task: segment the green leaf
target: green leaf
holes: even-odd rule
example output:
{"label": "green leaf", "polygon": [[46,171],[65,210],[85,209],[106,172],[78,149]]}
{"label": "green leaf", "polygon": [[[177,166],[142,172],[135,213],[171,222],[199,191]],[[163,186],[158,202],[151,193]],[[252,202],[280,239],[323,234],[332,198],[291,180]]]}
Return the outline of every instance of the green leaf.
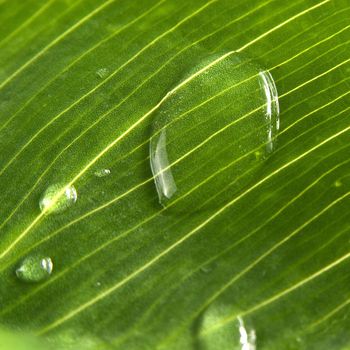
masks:
{"label": "green leaf", "polygon": [[[255,349],[318,349],[350,349],[349,316],[350,217],[349,213],[350,83],[350,9],[348,0],[245,1],[219,0],[176,1],[62,0],[1,1],[0,6],[0,215],[1,326],[32,333],[55,349]],[[276,149],[269,156],[259,157],[265,145],[262,131],[268,126],[261,117],[264,103],[256,72],[270,71],[278,88],[281,124]],[[149,161],[159,153],[152,153],[165,127],[169,166],[164,171],[173,176],[175,197],[160,204]],[[34,262],[27,271],[41,272],[36,255],[53,262],[44,279],[18,278],[15,271],[26,261]],[[6,346],[15,336],[0,332],[0,340]]]}

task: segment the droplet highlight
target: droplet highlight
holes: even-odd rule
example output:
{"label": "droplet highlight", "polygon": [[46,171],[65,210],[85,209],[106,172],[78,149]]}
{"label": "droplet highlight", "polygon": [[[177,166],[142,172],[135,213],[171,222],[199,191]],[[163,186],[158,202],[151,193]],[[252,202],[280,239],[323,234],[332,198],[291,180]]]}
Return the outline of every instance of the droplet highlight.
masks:
{"label": "droplet highlight", "polygon": [[53,270],[53,263],[50,257],[41,256],[37,255],[35,256],[30,256],[24,259],[16,270],[16,274],[19,279],[26,282],[39,282],[44,280],[48,278],[51,274]]}
{"label": "droplet highlight", "polygon": [[209,306],[193,324],[193,328],[196,332],[196,337],[197,341],[196,345],[196,349],[207,350],[225,349],[242,350],[256,350],[257,346],[257,335],[255,329],[252,324],[251,319],[240,317],[232,317],[232,315],[238,313],[234,303],[230,304],[226,303],[222,304],[215,302]]}
{"label": "droplet highlight", "polygon": [[59,213],[64,211],[73,205],[77,200],[77,192],[74,186],[71,186],[59,184],[55,184],[48,187],[43,194],[40,199],[39,204],[40,210],[46,214],[53,213]]}
{"label": "droplet highlight", "polygon": [[243,319],[240,317],[238,317],[240,338],[241,350],[256,350],[256,334],[254,329],[249,330],[245,327]]}
{"label": "droplet highlight", "polygon": [[277,134],[280,127],[278,93],[272,75],[249,57],[235,53],[223,54],[206,57],[169,91],[154,116],[152,135],[150,141],[150,164],[160,204],[166,208],[171,207],[188,212],[219,206],[248,185],[259,172],[266,160],[275,151]]}

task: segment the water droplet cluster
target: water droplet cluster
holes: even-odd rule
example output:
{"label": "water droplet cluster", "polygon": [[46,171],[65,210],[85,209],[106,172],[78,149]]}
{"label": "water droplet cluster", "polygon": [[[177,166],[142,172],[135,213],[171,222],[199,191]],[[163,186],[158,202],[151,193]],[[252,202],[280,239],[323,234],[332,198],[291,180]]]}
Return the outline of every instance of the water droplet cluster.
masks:
{"label": "water droplet cluster", "polygon": [[[152,136],[150,140],[150,165],[160,203],[165,207],[169,207],[194,194],[190,207],[183,206],[188,211],[200,210],[201,206],[219,194],[224,195],[226,188],[235,185],[237,190],[241,190],[243,185],[238,181],[246,172],[262,162],[273,152],[276,146],[276,138],[279,127],[279,108],[277,90],[271,74],[244,56],[234,53],[227,55],[209,57],[192,69],[188,73],[166,96],[154,116]],[[60,213],[68,209],[77,201],[78,195],[74,186],[57,183],[49,186],[42,195],[39,202],[40,211],[45,214]],[[32,255],[25,258],[16,269],[16,274],[19,279],[26,282],[39,282],[49,278],[53,269],[53,263],[50,257],[39,255]],[[255,350],[254,334],[247,333],[242,320],[239,320],[240,341],[243,350]],[[104,177],[110,175],[110,169],[102,168],[94,172],[95,177]],[[95,73],[101,78],[105,78],[109,73],[108,68],[100,68]],[[201,271],[207,273],[212,271],[204,266]],[[335,186],[340,187],[342,182],[336,181]],[[193,208],[193,203],[200,203],[197,208]],[[102,285],[97,281],[96,286]]]}

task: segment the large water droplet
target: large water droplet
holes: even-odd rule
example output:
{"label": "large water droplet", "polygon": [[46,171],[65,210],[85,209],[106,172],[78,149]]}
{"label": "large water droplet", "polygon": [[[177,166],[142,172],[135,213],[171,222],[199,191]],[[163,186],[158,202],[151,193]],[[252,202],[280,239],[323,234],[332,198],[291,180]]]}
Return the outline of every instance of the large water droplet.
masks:
{"label": "large water droplet", "polygon": [[40,199],[39,204],[40,210],[46,213],[57,213],[61,212],[65,210],[75,203],[77,199],[77,192],[74,186],[71,186],[59,184],[55,184],[48,187],[45,191]]}
{"label": "large water droplet", "polygon": [[16,274],[19,279],[23,281],[30,282],[39,282],[48,278],[51,274],[53,269],[53,265],[52,261],[50,257],[41,256],[37,255],[35,256],[30,256],[24,259],[16,270]]}
{"label": "large water droplet", "polygon": [[221,205],[225,198],[232,198],[232,193],[239,191],[250,182],[267,158],[275,149],[277,132],[279,128],[279,107],[276,87],[271,74],[248,58],[236,53],[211,56],[192,69],[178,85],[168,95],[154,116],[153,129],[150,145],[150,162],[160,203],[166,207],[176,203],[176,207],[186,211],[194,211],[207,205]]}

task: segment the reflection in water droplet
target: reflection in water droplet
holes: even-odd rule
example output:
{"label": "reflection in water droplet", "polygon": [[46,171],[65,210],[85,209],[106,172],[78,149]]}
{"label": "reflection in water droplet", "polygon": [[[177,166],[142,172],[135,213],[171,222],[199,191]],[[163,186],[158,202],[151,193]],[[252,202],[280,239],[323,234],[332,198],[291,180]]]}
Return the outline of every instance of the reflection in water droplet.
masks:
{"label": "reflection in water droplet", "polygon": [[241,350],[255,350],[256,348],[256,335],[254,330],[253,329],[248,331],[247,330],[241,317],[238,317],[239,327],[240,339],[240,343],[242,346]]}
{"label": "reflection in water droplet", "polygon": [[111,172],[110,169],[101,169],[97,170],[94,174],[96,175],[94,176],[100,177],[104,177],[110,175]]}
{"label": "reflection in water droplet", "polygon": [[101,68],[97,70],[96,73],[100,78],[104,78],[107,77],[108,73],[109,75],[109,70],[106,68]]}
{"label": "reflection in water droplet", "polygon": [[43,194],[39,202],[39,206],[41,211],[47,213],[57,213],[61,212],[65,210],[75,203],[77,199],[77,192],[74,186],[67,186],[60,184],[55,184],[48,187]]}
{"label": "reflection in water droplet", "polygon": [[19,279],[23,281],[30,282],[39,282],[48,278],[51,274],[53,269],[53,265],[52,261],[50,257],[45,257],[36,255],[38,256],[30,256],[24,259],[20,265],[16,270],[16,274]]}
{"label": "reflection in water droplet", "polygon": [[177,190],[177,188],[171,171],[166,148],[166,130],[162,130],[156,145],[155,144],[155,149],[151,149],[151,165],[152,173],[155,174],[155,178],[156,187],[161,204],[164,202],[164,199],[170,199]]}
{"label": "reflection in water droplet", "polygon": [[[277,90],[271,74],[244,56],[234,53],[219,61],[217,55],[208,57],[186,75],[186,83],[168,93],[154,117],[152,137],[150,143],[150,163],[160,203],[166,207],[181,198],[183,203],[188,200],[188,205],[183,204],[180,210],[193,211],[198,209],[193,203],[203,206],[208,202],[219,205],[231,191],[238,192],[249,183],[258,168],[276,147],[276,138],[279,127],[279,108]],[[185,199],[190,194],[191,199]]]}
{"label": "reflection in water droplet", "polygon": [[277,88],[270,72],[264,71],[259,73],[260,83],[262,89],[264,90],[266,98],[265,112],[267,121],[267,132],[266,153],[272,153],[275,147],[275,142],[276,134],[280,127],[279,115],[280,111],[279,108]]}

